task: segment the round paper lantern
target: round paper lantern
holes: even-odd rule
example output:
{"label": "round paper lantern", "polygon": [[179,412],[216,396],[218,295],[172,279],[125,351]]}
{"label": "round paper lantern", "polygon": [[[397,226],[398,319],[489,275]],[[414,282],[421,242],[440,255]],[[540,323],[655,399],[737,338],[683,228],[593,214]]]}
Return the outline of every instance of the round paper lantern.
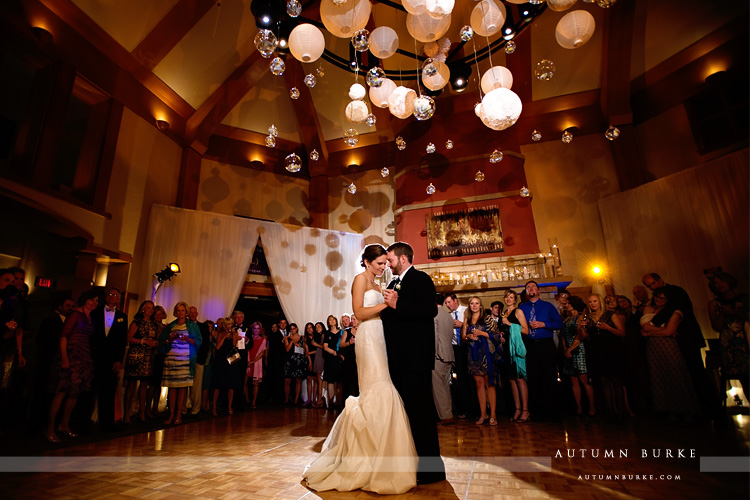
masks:
{"label": "round paper lantern", "polygon": [[365,87],[357,82],[350,87],[348,96],[353,100],[361,100],[365,98],[366,92]]}
{"label": "round paper lantern", "polygon": [[306,63],[315,61],[320,58],[325,48],[325,41],[324,36],[318,28],[311,24],[300,24],[291,31],[288,41],[290,51],[295,58],[300,61]]}
{"label": "round paper lantern", "polygon": [[363,101],[359,100],[352,100],[347,106],[345,112],[347,119],[352,123],[363,123],[366,119],[369,113],[368,107]]}
{"label": "round paper lantern", "polygon": [[321,20],[328,31],[336,37],[345,38],[349,38],[353,36],[355,32],[366,27],[371,11],[371,6],[369,0],[350,0],[339,6],[335,5],[332,0],[321,0],[320,9]]}
{"label": "round paper lantern", "polygon": [[452,11],[455,5],[455,0],[425,0],[424,5],[425,5],[425,9],[430,16],[436,18],[441,18],[452,13]]}
{"label": "round paper lantern", "polygon": [[483,103],[479,102],[474,105],[474,109],[475,115],[481,119],[481,112],[482,104]]}
{"label": "round paper lantern", "polygon": [[422,14],[426,12],[426,8],[425,6],[426,0],[402,0],[402,4],[407,13],[418,15]]}
{"label": "round paper lantern", "polygon": [[482,100],[481,113],[481,121],[488,127],[494,130],[504,130],[516,123],[522,111],[522,103],[520,99],[513,91],[503,88],[498,88],[486,94]]}
{"label": "round paper lantern", "polygon": [[506,67],[500,66],[494,66],[484,73],[481,79],[481,89],[486,94],[497,88],[502,88],[511,89],[513,82],[513,77],[511,72]]}
{"label": "round paper lantern", "polygon": [[439,19],[436,19],[425,13],[420,15],[407,14],[406,24],[408,32],[417,40],[423,42],[429,42],[437,40],[446,33],[450,26],[451,20],[451,16],[449,15]]}
{"label": "round paper lantern", "polygon": [[370,87],[369,92],[370,100],[374,106],[381,108],[388,108],[388,99],[392,92],[396,89],[396,85],[392,80],[385,78],[379,87]]}
{"label": "round paper lantern", "polygon": [[561,12],[566,10],[570,8],[575,4],[577,0],[547,0],[548,6],[551,10]]}
{"label": "round paper lantern", "polygon": [[398,118],[403,119],[409,118],[412,115],[414,107],[414,101],[417,97],[416,92],[412,89],[398,85],[390,95],[388,99],[388,106],[391,113]]}
{"label": "round paper lantern", "polygon": [[384,25],[373,30],[369,38],[369,47],[372,54],[379,59],[385,59],[392,56],[398,48],[399,40],[397,33],[390,27]]}
{"label": "round paper lantern", "polygon": [[438,72],[430,76],[427,73],[423,68],[422,73],[422,81],[425,87],[431,90],[436,91],[446,86],[450,79],[450,71],[446,63],[435,60],[433,60],[432,64]]}
{"label": "round paper lantern", "polygon": [[491,0],[482,0],[473,8],[470,18],[470,24],[474,31],[481,36],[491,36],[499,32],[505,22],[507,14],[505,6],[501,3]]}
{"label": "round paper lantern", "polygon": [[555,32],[556,40],[563,48],[572,49],[580,47],[586,43],[592,36],[595,30],[595,21],[592,15],[588,12],[584,10],[576,10],[563,16],[558,23]]}

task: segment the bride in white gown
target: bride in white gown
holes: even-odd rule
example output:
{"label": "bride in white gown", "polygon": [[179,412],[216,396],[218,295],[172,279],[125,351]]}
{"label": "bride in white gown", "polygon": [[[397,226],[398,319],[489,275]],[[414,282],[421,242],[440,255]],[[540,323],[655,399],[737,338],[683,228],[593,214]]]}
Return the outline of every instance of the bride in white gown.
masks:
{"label": "bride in white gown", "polygon": [[320,456],[305,469],[304,478],[309,487],[318,491],[333,490],[347,491],[361,489],[382,494],[404,493],[415,486],[418,458],[403,403],[390,378],[382,323],[380,319],[380,312],[387,307],[380,289],[375,282],[375,277],[382,275],[386,265],[386,250],[380,245],[368,245],[363,252],[362,264],[366,270],[355,277],[352,287],[352,301],[354,314],[360,322],[357,332],[355,347],[360,393],[360,397],[349,397],[323,445]]}

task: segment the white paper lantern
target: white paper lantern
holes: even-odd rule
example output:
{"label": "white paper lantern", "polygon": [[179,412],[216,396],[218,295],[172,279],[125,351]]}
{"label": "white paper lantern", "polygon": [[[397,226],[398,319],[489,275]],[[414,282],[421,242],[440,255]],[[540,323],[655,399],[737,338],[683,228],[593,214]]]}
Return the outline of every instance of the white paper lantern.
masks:
{"label": "white paper lantern", "polygon": [[507,14],[505,6],[501,3],[491,0],[482,0],[473,8],[470,18],[470,24],[474,31],[481,36],[491,36],[500,31],[505,21]]}
{"label": "white paper lantern", "polygon": [[482,104],[483,103],[479,102],[475,104],[474,109],[475,115],[481,119],[481,112]]}
{"label": "white paper lantern", "polygon": [[300,24],[293,29],[290,34],[288,40],[290,52],[298,60],[306,63],[315,61],[320,58],[325,48],[325,41],[324,36],[318,28],[311,24]]}
{"label": "white paper lantern", "polygon": [[503,88],[498,88],[485,95],[482,101],[481,112],[481,121],[488,127],[494,130],[504,130],[516,123],[522,111],[522,103],[520,99],[513,91]]}
{"label": "white paper lantern", "polygon": [[402,4],[407,13],[418,15],[423,14],[427,11],[425,6],[426,0],[402,0]]}
{"label": "white paper lantern", "polygon": [[369,113],[366,103],[360,100],[352,100],[347,106],[345,112],[347,119],[352,123],[358,124],[359,123],[363,123],[366,119]]}
{"label": "white paper lantern", "polygon": [[566,10],[570,8],[575,4],[577,0],[547,0],[548,6],[551,10],[561,12]]}
{"label": "white paper lantern", "polygon": [[424,4],[426,12],[432,17],[437,18],[441,18],[452,13],[452,11],[455,5],[455,0],[425,0]]}
{"label": "white paper lantern", "polygon": [[580,47],[590,40],[595,30],[595,21],[592,15],[588,12],[584,10],[576,10],[563,16],[558,23],[555,32],[556,40],[563,48],[572,49]]}
{"label": "white paper lantern", "polygon": [[420,15],[407,14],[406,24],[408,32],[417,40],[423,42],[429,42],[437,40],[446,33],[450,26],[451,20],[451,16],[449,15],[439,19],[436,19],[425,13]]}
{"label": "white paper lantern", "polygon": [[431,76],[427,75],[425,70],[422,71],[422,81],[425,87],[434,91],[441,89],[446,86],[450,79],[450,71],[447,64],[439,61],[433,60],[432,64],[437,70],[437,72]]}
{"label": "white paper lantern", "polygon": [[336,37],[345,38],[349,38],[353,36],[355,32],[366,27],[371,11],[371,5],[369,0],[349,0],[341,6],[335,5],[332,0],[321,0],[320,9],[320,17],[327,30]]}
{"label": "white paper lantern", "polygon": [[374,106],[381,108],[388,108],[388,99],[391,94],[396,88],[396,84],[386,77],[380,87],[370,87],[369,92],[370,100]]}
{"label": "white paper lantern", "polygon": [[398,85],[390,95],[388,99],[388,106],[391,113],[398,118],[403,119],[409,118],[412,115],[414,107],[414,101],[417,97],[416,92],[412,89]]}
{"label": "white paper lantern", "polygon": [[384,25],[373,30],[369,38],[369,49],[374,56],[380,59],[385,59],[391,57],[398,50],[399,40],[397,33],[390,27]]}
{"label": "white paper lantern", "polygon": [[363,85],[356,83],[350,87],[348,96],[353,100],[363,100],[366,94],[366,91]]}
{"label": "white paper lantern", "polygon": [[484,73],[481,79],[481,89],[486,94],[497,88],[501,88],[512,89],[513,77],[511,72],[506,67],[500,66],[494,66]]}

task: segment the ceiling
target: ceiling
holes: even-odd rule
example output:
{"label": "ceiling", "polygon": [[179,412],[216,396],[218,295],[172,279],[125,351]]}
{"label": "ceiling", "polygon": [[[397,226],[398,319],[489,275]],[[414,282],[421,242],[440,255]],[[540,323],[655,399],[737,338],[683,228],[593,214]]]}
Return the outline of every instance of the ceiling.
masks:
{"label": "ceiling", "polygon": [[[211,138],[218,135],[262,147],[269,125],[273,124],[279,129],[279,149],[306,151],[317,148],[327,161],[328,155],[346,147],[341,139],[347,128],[355,128],[361,134],[359,147],[390,142],[414,119],[399,120],[369,104],[379,121],[372,127],[349,124],[344,115],[349,89],[356,76],[323,60],[304,65],[287,56],[284,76],[271,75],[268,59],[261,58],[252,42],[258,30],[251,11],[251,0],[44,0],[39,0],[91,42],[109,38],[101,50],[128,54],[112,55],[114,61],[136,59],[138,78],[152,88],[160,88],[155,94],[186,121],[184,134],[180,139],[203,154]],[[607,9],[580,0],[571,8],[588,10],[595,18],[597,28],[592,39],[582,47],[571,51],[557,45],[553,30],[564,13],[547,9],[516,39],[519,49],[509,56],[500,48],[473,67],[469,88],[459,95],[448,87],[436,99],[436,119],[444,108],[447,113],[469,109],[479,100],[478,77],[492,65],[506,65],[514,72],[514,89],[522,99],[526,114],[535,117],[565,111],[565,107],[594,103],[605,77],[621,79],[629,94],[631,81],[732,20],[738,13],[727,5],[745,1],[707,2],[703,0],[631,0],[632,4],[624,0]],[[392,5],[401,1],[374,2],[368,29],[388,24],[399,32],[401,50],[415,52],[415,42],[405,28],[406,14]],[[459,29],[466,24],[475,1],[457,0],[447,38],[457,47]],[[538,81],[531,73],[540,59],[554,60],[557,70],[552,81]],[[451,56],[458,58],[469,57],[498,38],[499,34],[487,40],[477,36]],[[416,60],[398,54],[382,63],[387,70],[415,70]],[[326,49],[348,59],[350,42],[325,33]],[[629,45],[621,47],[623,58],[613,58],[611,27],[632,36]],[[319,0],[304,0],[301,18],[319,21]],[[307,89],[302,81],[305,75],[320,69],[325,73],[313,89]],[[522,115],[517,133],[524,133],[521,143],[528,143],[527,132],[536,126]],[[288,96],[291,86],[300,89],[302,97],[295,101]],[[507,10],[517,12],[518,6],[508,3]],[[416,42],[416,50],[423,56],[422,43]],[[414,80],[403,84],[415,88]]]}

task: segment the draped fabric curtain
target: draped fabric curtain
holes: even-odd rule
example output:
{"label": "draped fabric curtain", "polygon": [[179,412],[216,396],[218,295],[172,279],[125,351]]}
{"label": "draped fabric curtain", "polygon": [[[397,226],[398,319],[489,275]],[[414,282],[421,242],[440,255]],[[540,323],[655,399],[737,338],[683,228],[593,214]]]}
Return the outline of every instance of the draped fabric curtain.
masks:
{"label": "draped fabric curtain", "polygon": [[640,284],[643,273],[654,272],[660,274],[666,282],[684,287],[693,301],[696,315],[707,338],[715,337],[716,333],[711,330],[707,310],[707,302],[713,298],[702,270],[718,266],[738,278],[741,289],[747,290],[748,268],[748,230],[750,226],[748,205],[749,181],[748,168],[749,160],[748,149],[600,200],[599,206],[613,285],[618,294],[630,295],[633,286]]}
{"label": "draped fabric curtain", "polygon": [[173,261],[180,265],[181,273],[162,285],[158,291],[156,303],[163,306],[171,316],[175,302],[184,301],[199,308],[201,318],[218,318],[230,314],[238,299],[260,234],[275,288],[285,316],[291,322],[324,321],[327,314],[341,315],[351,310],[350,285],[355,274],[361,271],[357,263],[363,246],[363,235],[287,225],[165,206],[155,205],[151,211],[145,250],[142,283],[152,285],[140,295],[151,299],[155,279],[152,275]]}

